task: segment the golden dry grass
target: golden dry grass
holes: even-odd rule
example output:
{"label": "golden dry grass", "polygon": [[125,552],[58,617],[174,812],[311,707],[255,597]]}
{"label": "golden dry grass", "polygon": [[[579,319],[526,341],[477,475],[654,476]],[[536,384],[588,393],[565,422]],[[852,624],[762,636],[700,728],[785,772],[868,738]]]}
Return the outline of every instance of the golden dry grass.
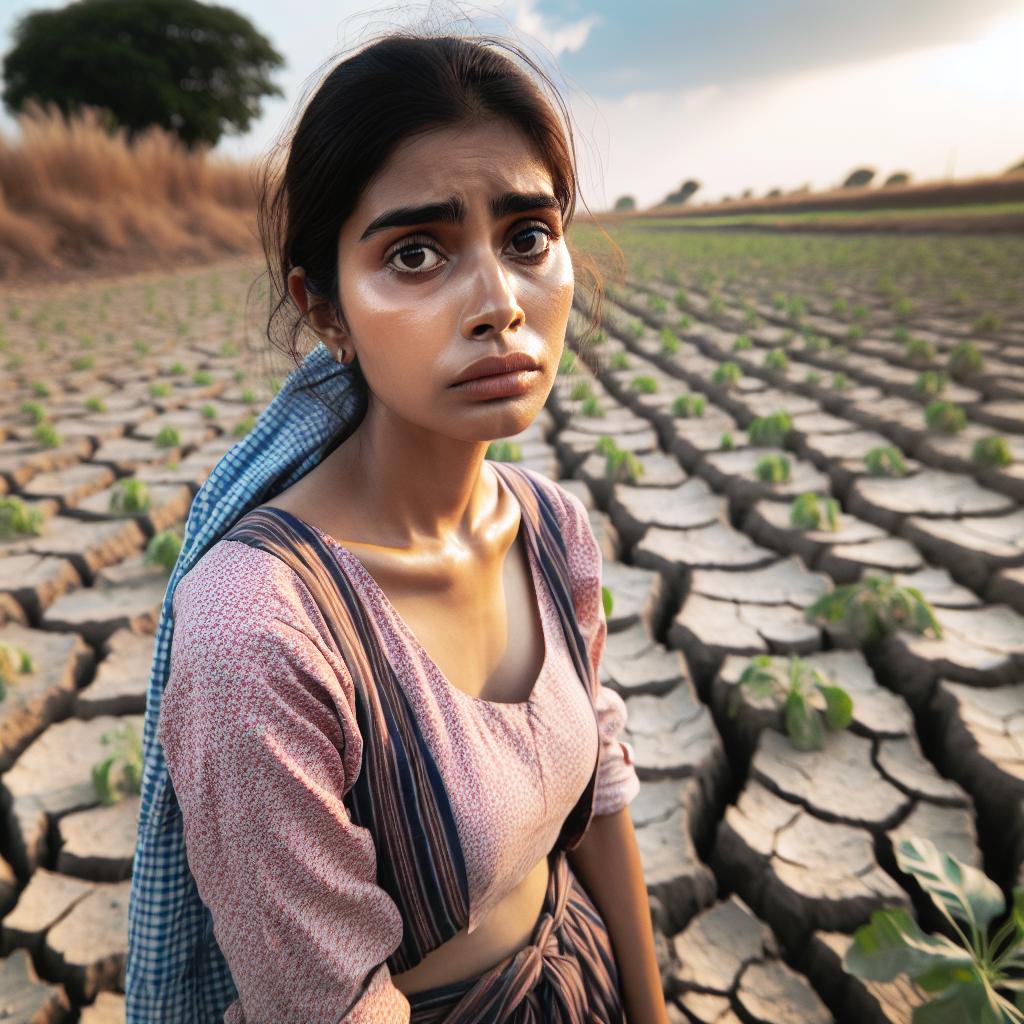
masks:
{"label": "golden dry grass", "polygon": [[66,119],[54,105],[45,108],[33,104],[19,117],[17,138],[0,137],[0,279],[8,282],[39,274],[58,277],[92,271],[107,272],[118,267],[166,267],[168,260],[191,263],[258,251],[255,221],[256,196],[251,165],[210,155],[206,150],[189,151],[175,136],[155,126],[130,141],[123,129],[106,130],[101,113],[90,108]]}

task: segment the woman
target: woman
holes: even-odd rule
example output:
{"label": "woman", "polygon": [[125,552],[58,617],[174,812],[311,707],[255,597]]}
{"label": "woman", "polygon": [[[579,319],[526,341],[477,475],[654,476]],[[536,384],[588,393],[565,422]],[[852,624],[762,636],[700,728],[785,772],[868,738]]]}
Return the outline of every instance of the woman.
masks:
{"label": "woman", "polygon": [[260,225],[278,300],[268,333],[285,319],[293,352],[304,325],[320,338],[245,439],[225,455],[195,499],[161,616],[145,726],[143,794],[129,917],[128,1022],[500,1022],[666,1022],[643,876],[627,805],[640,787],[627,745],[617,739],[626,721],[625,703],[597,680],[606,630],[600,590],[600,553],[580,499],[537,472],[484,460],[489,441],[521,433],[541,410],[556,377],[573,293],[573,267],[564,239],[577,195],[570,139],[530,75],[483,40],[391,35],[335,66],[308,104],[291,140],[285,173],[265,179]]}

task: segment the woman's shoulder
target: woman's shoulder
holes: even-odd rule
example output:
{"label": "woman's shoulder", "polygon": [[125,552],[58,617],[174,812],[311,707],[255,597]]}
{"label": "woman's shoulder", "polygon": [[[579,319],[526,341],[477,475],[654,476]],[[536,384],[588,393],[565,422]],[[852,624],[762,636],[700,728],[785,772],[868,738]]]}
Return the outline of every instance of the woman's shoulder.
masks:
{"label": "woman's shoulder", "polygon": [[560,529],[569,526],[577,526],[581,520],[589,522],[589,516],[586,508],[581,499],[568,488],[540,471],[524,465],[517,465],[516,468],[527,476],[539,490],[546,494],[550,500]]}
{"label": "woman's shoulder", "polygon": [[185,623],[233,633],[237,637],[257,635],[282,622],[304,631],[318,632],[316,622],[319,613],[305,585],[292,568],[274,554],[241,541],[222,539],[213,544],[179,580],[171,602],[176,626]]}

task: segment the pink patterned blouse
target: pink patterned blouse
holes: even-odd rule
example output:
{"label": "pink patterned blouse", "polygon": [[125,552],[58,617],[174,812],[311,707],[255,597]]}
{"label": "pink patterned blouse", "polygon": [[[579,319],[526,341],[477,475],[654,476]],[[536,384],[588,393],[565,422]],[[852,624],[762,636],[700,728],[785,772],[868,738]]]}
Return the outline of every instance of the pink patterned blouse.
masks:
{"label": "pink patterned blouse", "polygon": [[[401,941],[403,925],[395,902],[376,883],[376,856],[371,834],[351,822],[342,801],[360,769],[362,745],[354,710],[354,688],[346,667],[323,639],[330,633],[308,590],[293,571],[273,555],[237,541],[219,540],[176,587],[170,672],[157,729],[182,815],[188,862],[240,995],[225,1012],[224,1024],[335,1024],[369,974],[374,980],[344,1019],[355,1024],[408,1024],[410,1002],[393,984],[385,961]],[[470,932],[554,845],[563,821],[584,789],[601,743],[594,813],[611,814],[631,802],[640,788],[629,744],[617,739],[627,720],[626,704],[618,694],[602,685],[597,707],[601,738],[595,737],[590,699],[575,672],[552,598],[531,550],[529,560],[543,621],[546,654],[535,688],[525,703],[497,703],[470,696],[450,683],[430,658],[363,565],[351,552],[321,532],[376,618],[390,661],[408,693],[449,795],[469,872]],[[576,614],[594,665],[600,665],[607,629],[601,596],[601,555],[583,503],[569,491],[537,473],[556,492],[568,551]]]}

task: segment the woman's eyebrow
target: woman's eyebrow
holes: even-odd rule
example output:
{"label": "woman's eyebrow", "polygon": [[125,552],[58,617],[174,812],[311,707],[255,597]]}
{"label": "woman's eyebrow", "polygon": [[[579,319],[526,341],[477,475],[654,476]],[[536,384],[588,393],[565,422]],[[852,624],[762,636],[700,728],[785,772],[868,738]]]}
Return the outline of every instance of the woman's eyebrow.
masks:
{"label": "woman's eyebrow", "polygon": [[[465,207],[461,195],[453,194],[443,201],[420,206],[395,208],[380,215],[369,224],[360,238],[361,243],[375,233],[390,227],[405,227],[431,223],[461,223],[465,216]],[[529,193],[507,192],[491,199],[489,205],[492,217],[497,220],[514,213],[520,213],[542,208],[560,210],[560,204],[554,195],[545,192]]]}

